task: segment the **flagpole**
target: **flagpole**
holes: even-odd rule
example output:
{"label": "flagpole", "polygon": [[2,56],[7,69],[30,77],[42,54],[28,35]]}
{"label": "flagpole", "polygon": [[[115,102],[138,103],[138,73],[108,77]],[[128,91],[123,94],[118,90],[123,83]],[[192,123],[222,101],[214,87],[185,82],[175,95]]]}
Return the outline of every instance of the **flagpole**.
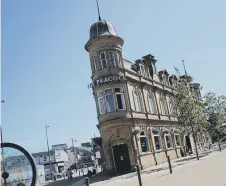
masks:
{"label": "flagpole", "polygon": [[184,61],[183,59],[182,61],[184,69],[185,75],[187,78],[187,73]]}
{"label": "flagpole", "polygon": [[99,8],[98,0],[96,0],[97,6],[98,11],[99,21],[101,21],[101,18]]}

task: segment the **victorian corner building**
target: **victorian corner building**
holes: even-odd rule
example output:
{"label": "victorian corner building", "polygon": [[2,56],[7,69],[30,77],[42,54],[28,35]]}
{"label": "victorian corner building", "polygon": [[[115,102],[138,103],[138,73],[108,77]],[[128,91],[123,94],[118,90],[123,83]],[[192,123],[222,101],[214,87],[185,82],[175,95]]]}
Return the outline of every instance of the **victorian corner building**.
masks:
{"label": "victorian corner building", "polygon": [[[104,168],[108,171],[119,173],[128,172],[132,170],[137,163],[141,168],[145,168],[165,162],[169,156],[173,159],[183,156],[182,148],[186,146],[189,150],[194,152],[194,144],[192,135],[186,134],[181,134],[178,129],[179,123],[172,113],[174,108],[172,97],[174,93],[174,83],[177,79],[175,75],[169,75],[167,71],[163,70],[159,72],[156,69],[156,61],[155,57],[149,54],[134,62],[124,59],[122,53],[124,40],[117,35],[113,25],[106,21],[100,20],[92,25],[90,29],[90,37],[84,48],[89,52],[92,75],[92,83],[89,88],[92,88],[96,106],[99,124],[97,125],[102,139],[102,149],[104,160]],[[210,138],[208,134],[202,133],[198,137],[198,145],[200,149]],[[189,84],[197,90],[197,97],[201,97],[198,83]]]}

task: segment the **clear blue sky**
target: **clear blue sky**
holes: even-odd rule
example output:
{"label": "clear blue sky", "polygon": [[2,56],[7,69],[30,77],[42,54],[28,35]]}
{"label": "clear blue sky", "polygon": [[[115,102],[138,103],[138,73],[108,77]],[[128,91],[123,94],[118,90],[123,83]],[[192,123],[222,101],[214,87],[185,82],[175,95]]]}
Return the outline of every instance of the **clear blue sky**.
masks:
{"label": "clear blue sky", "polygon": [[[50,145],[61,143],[71,143],[71,137],[77,139],[79,143],[88,141],[94,134],[99,135],[96,125],[97,124],[96,111],[92,93],[86,86],[92,81],[88,54],[85,50],[84,46],[89,37],[89,31],[91,24],[98,20],[95,0],[3,0],[2,7],[2,99],[7,101],[2,106],[2,123],[4,130],[4,140],[18,143],[26,148],[31,152],[37,152],[46,149],[45,132],[44,124],[50,125],[49,132]],[[177,0],[154,0],[99,0],[102,18],[111,22],[115,27],[117,32],[124,40],[123,54],[125,58],[133,61],[149,53],[153,55],[158,59],[157,66],[158,70],[167,69],[170,74],[174,72],[174,66],[182,70],[181,59],[185,60],[187,70],[204,87],[203,92],[211,90],[217,93],[226,95],[226,75],[225,71],[226,65],[226,26],[225,22],[226,14],[225,10],[226,0],[191,0],[187,1]]]}

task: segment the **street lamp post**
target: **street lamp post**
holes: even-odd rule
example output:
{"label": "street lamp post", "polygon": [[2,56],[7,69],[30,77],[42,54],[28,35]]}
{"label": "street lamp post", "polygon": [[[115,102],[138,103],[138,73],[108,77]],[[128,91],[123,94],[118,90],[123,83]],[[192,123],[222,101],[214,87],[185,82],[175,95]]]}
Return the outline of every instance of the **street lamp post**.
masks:
{"label": "street lamp post", "polygon": [[[1,134],[1,143],[3,143],[3,135],[2,128],[2,124],[1,124],[0,128],[1,132],[0,130]],[[1,100],[1,103],[5,103],[5,100]]]}
{"label": "street lamp post", "polygon": [[[4,156],[3,147],[1,147],[1,160],[0,160],[2,164],[3,173],[5,171],[5,167]],[[3,143],[3,136],[2,123],[0,123],[0,131],[1,139],[1,143]],[[4,179],[4,186],[8,185],[7,184],[6,179]],[[1,104],[6,102],[5,101],[5,100],[1,100]]]}
{"label": "street lamp post", "polygon": [[53,180],[52,173],[52,169],[50,157],[49,143],[48,140],[48,135],[47,128],[50,126],[45,125],[46,135],[47,144],[49,159],[49,164],[50,168],[51,180]]}

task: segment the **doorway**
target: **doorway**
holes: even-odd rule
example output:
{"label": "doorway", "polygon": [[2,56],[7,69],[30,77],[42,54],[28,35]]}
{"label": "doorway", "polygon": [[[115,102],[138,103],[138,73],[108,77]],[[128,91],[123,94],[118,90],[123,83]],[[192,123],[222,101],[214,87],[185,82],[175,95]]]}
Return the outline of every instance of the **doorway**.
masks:
{"label": "doorway", "polygon": [[189,135],[186,135],[185,138],[186,143],[187,151],[188,152],[192,153],[192,148],[190,139]]}
{"label": "doorway", "polygon": [[130,160],[128,150],[127,144],[119,144],[121,145],[116,145],[112,146],[113,157],[114,159],[115,171],[117,174],[121,174],[127,172],[129,172],[131,169]]}

